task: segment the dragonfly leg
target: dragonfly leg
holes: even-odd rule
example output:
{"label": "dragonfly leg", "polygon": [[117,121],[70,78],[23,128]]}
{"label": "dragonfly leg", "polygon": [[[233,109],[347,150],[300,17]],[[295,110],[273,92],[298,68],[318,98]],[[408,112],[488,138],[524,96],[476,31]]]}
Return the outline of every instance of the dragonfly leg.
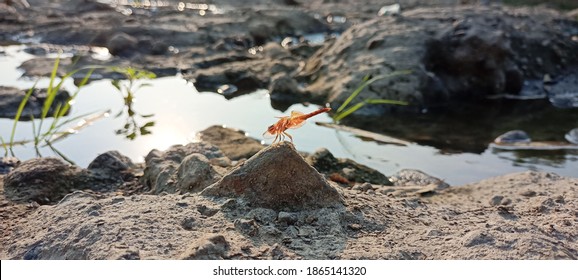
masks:
{"label": "dragonfly leg", "polygon": [[292,143],[293,143],[293,139],[291,135],[286,132],[283,132],[283,134],[290,138],[291,142]]}

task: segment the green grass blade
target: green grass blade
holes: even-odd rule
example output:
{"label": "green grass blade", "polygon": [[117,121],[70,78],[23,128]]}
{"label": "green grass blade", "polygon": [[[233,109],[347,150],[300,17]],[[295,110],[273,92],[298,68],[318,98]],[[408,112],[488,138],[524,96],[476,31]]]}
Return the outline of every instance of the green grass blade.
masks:
{"label": "green grass blade", "polygon": [[[79,131],[87,127],[93,123],[104,118],[108,116],[110,110],[106,110],[108,111],[103,111],[99,113],[91,113],[82,115],[63,123],[59,125],[51,135],[49,135],[51,143],[55,143],[55,142]],[[60,130],[60,127],[68,123],[81,118],[81,122],[79,122],[75,125],[63,131],[56,131],[56,130]]]}
{"label": "green grass blade", "polygon": [[46,132],[40,137],[44,138],[47,135],[49,135],[53,133],[54,129],[58,123],[59,119],[60,112],[62,108],[62,104],[60,103],[58,103],[56,108],[54,111],[51,125],[50,126]]}
{"label": "green grass blade", "polygon": [[7,145],[4,140],[2,136],[0,136],[0,142],[5,151],[4,156],[5,157],[9,156],[8,155],[8,151],[9,153]]}
{"label": "green grass blade", "polygon": [[382,99],[368,99],[364,101],[369,104],[383,104],[402,105],[407,105],[410,103],[403,101],[394,100]]}
{"label": "green grass blade", "polygon": [[344,110],[355,97],[366,87],[379,80],[396,76],[409,74],[413,71],[409,70],[400,70],[387,74],[379,75],[367,80],[368,76],[363,77],[364,82],[354,91],[336,111],[336,113],[339,113]]}
{"label": "green grass blade", "polygon": [[[73,95],[66,101],[62,107],[60,103],[55,111],[55,112],[53,121],[48,131],[45,135],[49,134],[56,130],[54,130],[58,125],[58,123],[63,116],[69,111],[71,104],[70,106],[71,101],[75,99],[78,95],[82,87],[87,83],[93,72],[95,68],[90,68],[86,75],[84,77],[82,81],[77,85],[77,89]],[[78,69],[67,74],[63,79],[69,77],[78,71]]]}
{"label": "green grass blade", "polygon": [[54,99],[57,92],[57,91],[54,90],[54,81],[55,81],[58,68],[60,60],[60,57],[58,56],[55,61],[52,72],[51,73],[50,79],[49,86],[47,90],[47,96],[45,101],[44,104],[42,112],[41,119],[43,119],[47,116],[48,112],[49,109]]}
{"label": "green grass blade", "polygon": [[[58,56],[55,61],[51,75],[48,88],[47,87],[46,99],[44,102],[39,125],[35,133],[34,132],[36,141],[40,136],[44,120],[45,119],[59,89],[55,89],[54,84],[60,60],[60,56]],[[61,80],[58,87],[60,86],[63,80]],[[39,142],[35,142],[36,146]]]}
{"label": "green grass blade", "polygon": [[39,142],[40,137],[36,134],[36,123],[33,115],[31,115],[30,118],[31,118],[32,132],[34,138],[33,139],[34,145],[37,146]]}
{"label": "green grass blade", "polygon": [[12,148],[14,141],[15,133],[18,122],[19,121],[25,106],[36,87],[36,85],[38,81],[36,81],[33,86],[33,87],[29,89],[27,93],[25,95],[19,106],[16,114],[11,132],[10,139],[10,149]]}
{"label": "green grass blade", "polygon": [[84,114],[68,119],[67,120],[60,123],[58,123],[53,127],[51,131],[48,131],[42,134],[41,138],[46,138],[55,134],[59,134],[58,130],[63,127],[63,126],[73,122],[84,118],[88,116],[96,113],[96,111],[92,111],[94,112]]}
{"label": "green grass blade", "polygon": [[57,149],[49,142],[51,141],[45,140],[45,142],[50,149],[64,160],[71,164],[71,165],[75,165],[75,163],[67,157]]}
{"label": "green grass blade", "polygon": [[368,81],[365,81],[354,91],[336,111],[336,113],[339,113],[344,110],[355,97],[368,85]]}
{"label": "green grass blade", "polygon": [[334,116],[334,120],[337,122],[356,111],[366,104],[365,102],[360,102],[352,106],[346,110],[337,114]]}

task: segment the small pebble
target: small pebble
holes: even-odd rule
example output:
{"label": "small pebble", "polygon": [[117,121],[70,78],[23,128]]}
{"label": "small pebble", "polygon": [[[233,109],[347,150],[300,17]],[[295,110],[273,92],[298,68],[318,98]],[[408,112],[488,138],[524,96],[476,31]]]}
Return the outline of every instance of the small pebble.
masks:
{"label": "small pebble", "polygon": [[349,224],[348,227],[353,230],[359,230],[363,228],[363,226],[359,224],[355,223],[353,224]]}
{"label": "small pebble", "polygon": [[499,196],[494,196],[490,201],[490,205],[494,206],[499,205],[501,204],[504,197],[497,195]]}
{"label": "small pebble", "polygon": [[195,224],[195,219],[192,217],[187,217],[183,219],[181,223],[181,227],[186,230],[192,230]]}
{"label": "small pebble", "polygon": [[532,197],[536,195],[536,192],[531,190],[526,190],[524,191],[523,191],[519,194],[526,197]]}
{"label": "small pebble", "polygon": [[369,190],[372,190],[373,188],[371,184],[366,182],[366,183],[356,185],[351,189],[360,191],[365,192]]}
{"label": "small pebble", "polygon": [[277,218],[278,222],[285,223],[289,225],[295,224],[297,222],[298,218],[297,214],[296,213],[286,212],[280,211]]}

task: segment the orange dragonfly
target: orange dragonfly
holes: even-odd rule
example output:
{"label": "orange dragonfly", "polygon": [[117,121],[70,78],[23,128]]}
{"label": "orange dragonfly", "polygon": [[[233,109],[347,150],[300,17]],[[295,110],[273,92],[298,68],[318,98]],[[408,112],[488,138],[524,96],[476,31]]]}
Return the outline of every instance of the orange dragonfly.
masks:
{"label": "orange dragonfly", "polygon": [[295,129],[300,127],[305,123],[307,119],[312,117],[321,113],[327,112],[332,109],[328,107],[324,107],[326,108],[321,108],[313,112],[306,114],[296,111],[292,111],[290,116],[276,117],[280,119],[276,123],[268,127],[267,131],[263,132],[263,136],[275,136],[273,143],[285,140],[285,136],[289,137],[292,143],[293,141],[292,136],[285,131],[288,129]]}

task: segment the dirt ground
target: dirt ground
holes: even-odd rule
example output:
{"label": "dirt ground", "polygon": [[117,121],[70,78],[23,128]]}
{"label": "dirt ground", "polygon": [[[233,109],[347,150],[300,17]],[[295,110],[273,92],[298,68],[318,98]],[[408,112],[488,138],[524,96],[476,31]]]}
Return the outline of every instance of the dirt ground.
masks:
{"label": "dirt ground", "polygon": [[[339,194],[322,198],[324,206],[317,206],[310,201],[297,208],[282,207],[273,202],[257,204],[259,197],[252,197],[246,188],[238,195],[218,197],[197,193],[173,194],[138,194],[126,195],[116,192],[101,193],[86,191],[76,191],[66,196],[57,204],[40,206],[36,203],[18,203],[8,200],[0,177],[1,259],[574,259],[578,258],[578,179],[561,177],[555,174],[528,171],[484,180],[473,184],[441,188],[437,185],[418,180],[392,186],[362,184],[346,187],[331,182],[329,187]],[[295,193],[283,194],[279,191],[278,201],[307,199],[309,191],[295,186]],[[291,183],[266,190],[269,200],[277,190],[292,187]],[[224,180],[226,187],[232,187],[230,179]],[[248,174],[248,182],[254,182],[253,175]],[[296,182],[308,178],[297,178]]]}

